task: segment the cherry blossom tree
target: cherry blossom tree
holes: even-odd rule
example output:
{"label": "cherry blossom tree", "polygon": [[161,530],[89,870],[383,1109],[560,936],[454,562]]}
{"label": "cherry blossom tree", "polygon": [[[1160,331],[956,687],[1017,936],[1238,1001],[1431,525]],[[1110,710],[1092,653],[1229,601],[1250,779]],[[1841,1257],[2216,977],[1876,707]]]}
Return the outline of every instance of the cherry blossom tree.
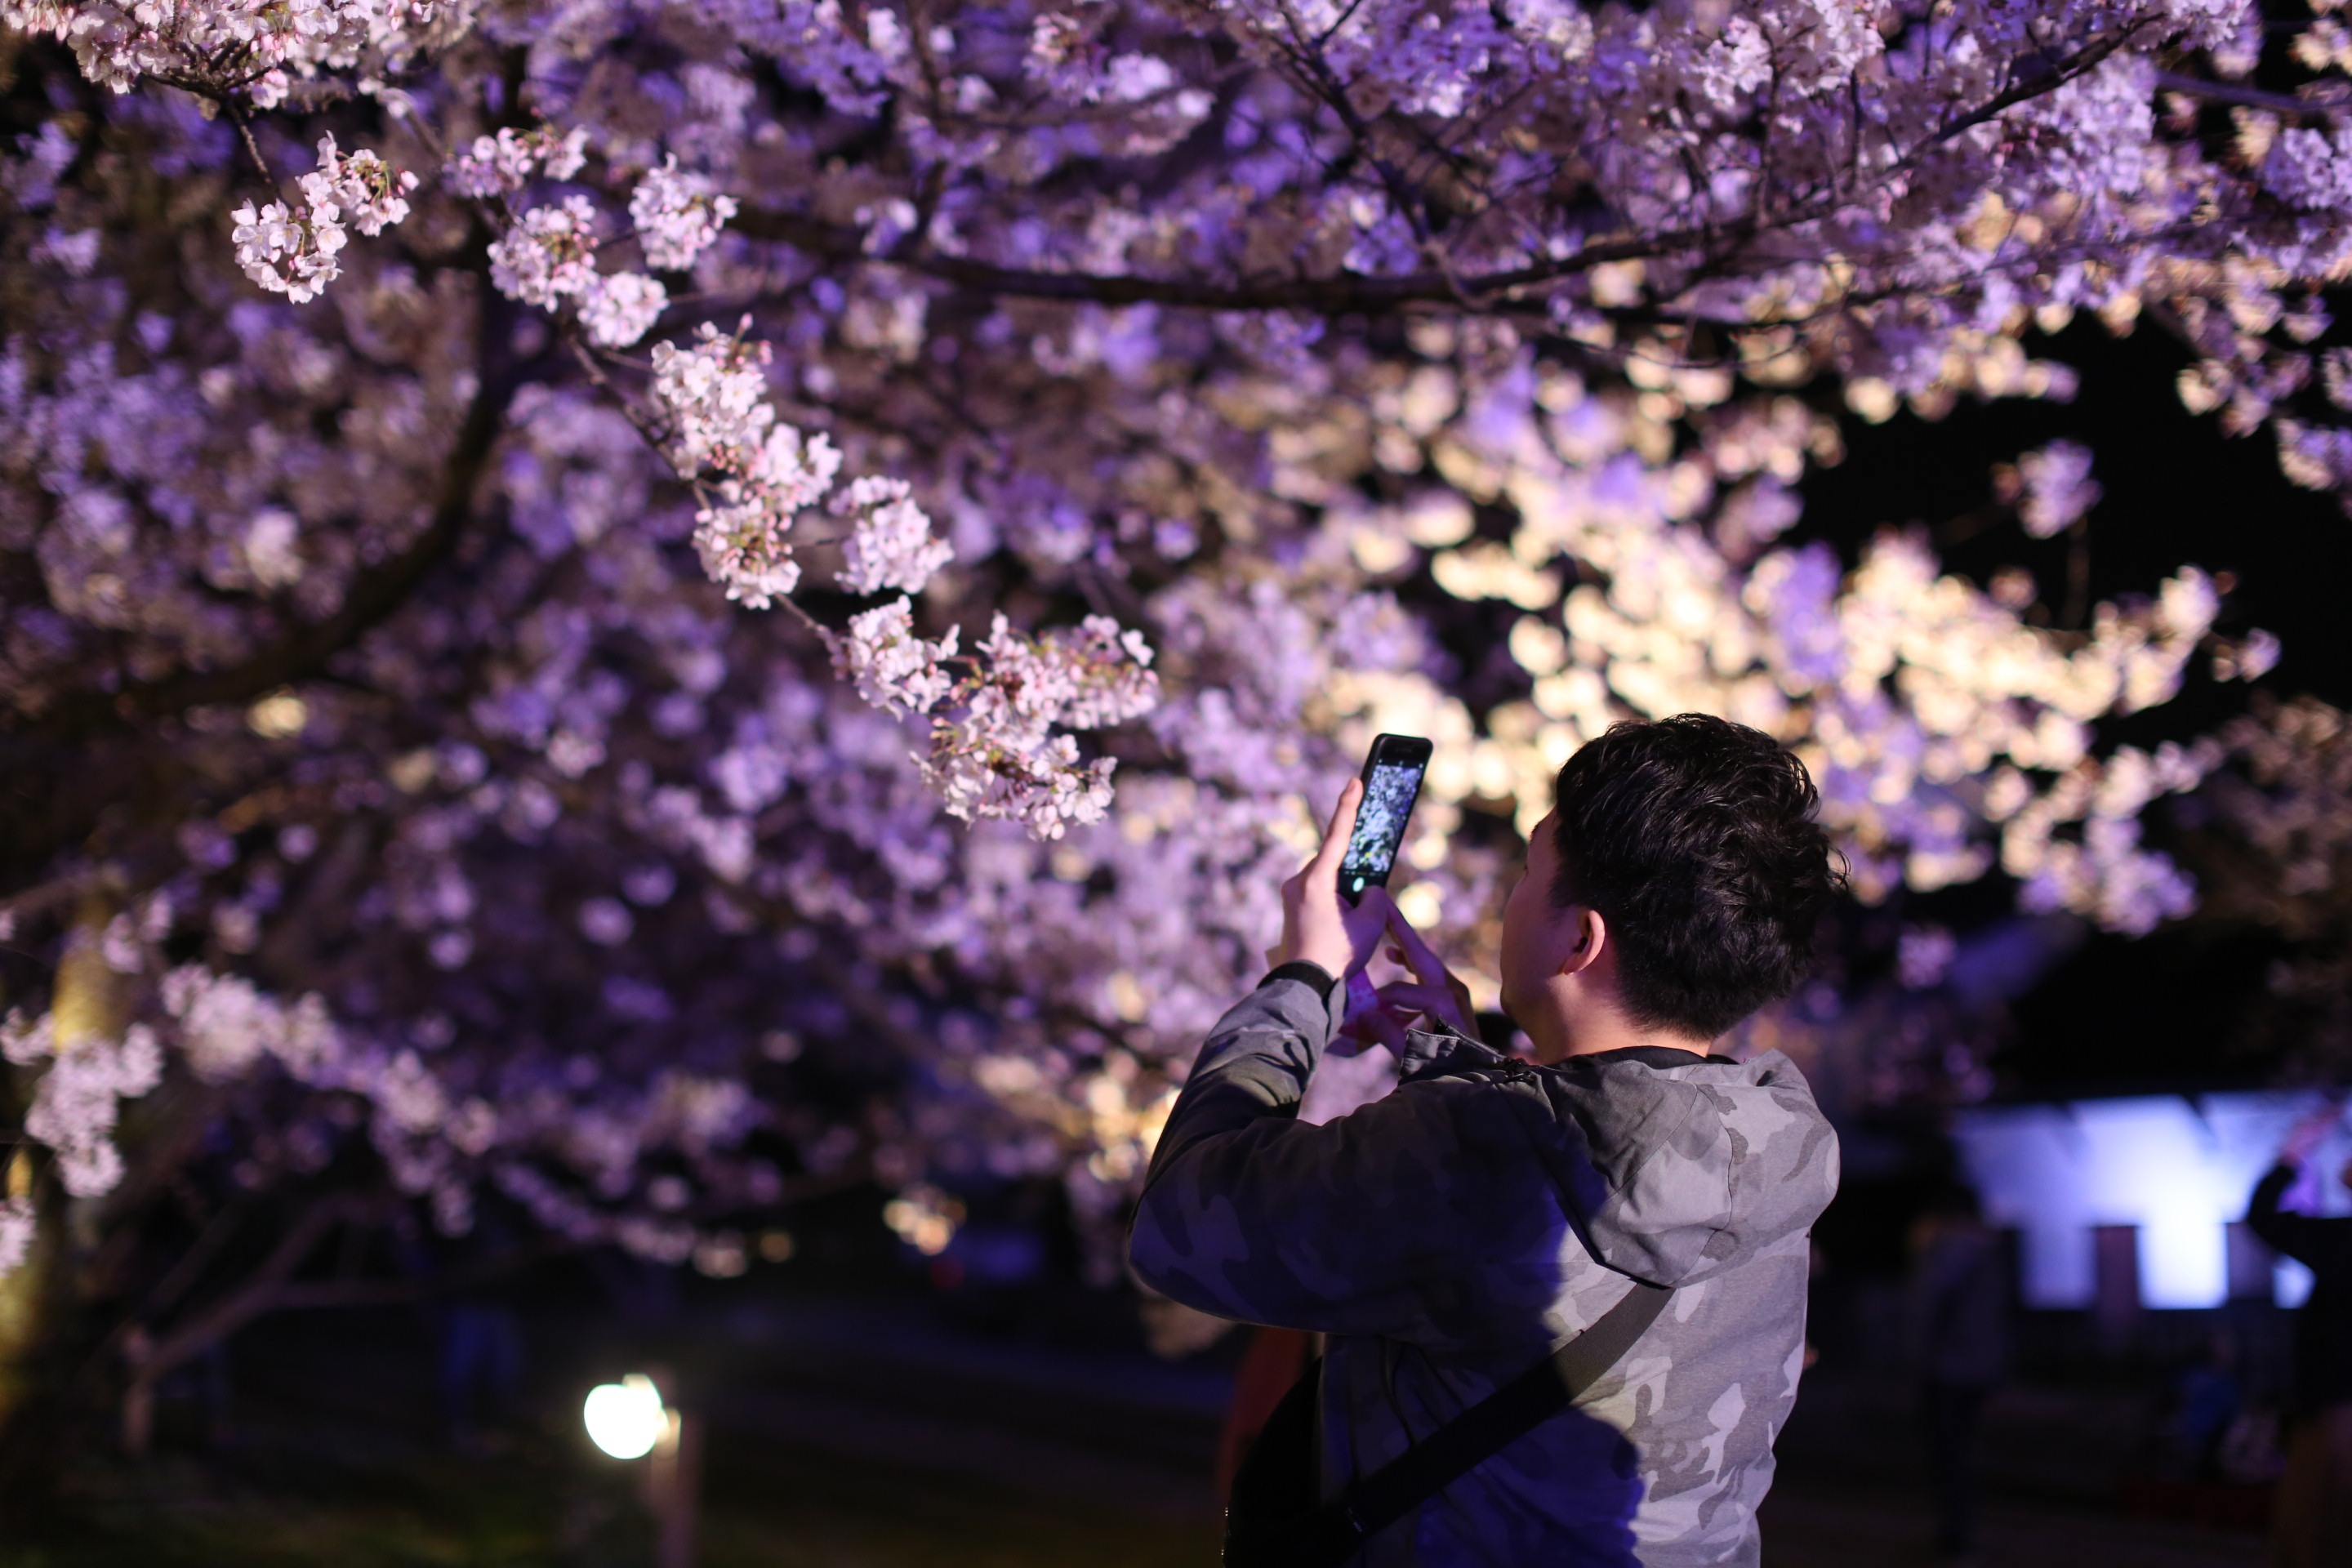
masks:
{"label": "cherry blossom tree", "polygon": [[[2035,586],[1947,575],[1919,538],[1888,533],[1853,560],[1790,542],[1804,471],[1840,455],[1841,418],[2072,389],[2030,345],[2081,311],[2184,341],[2183,398],[2269,440],[2300,484],[2352,487],[2352,361],[2327,346],[2325,289],[2352,258],[2352,42],[2327,14],[2273,23],[2240,0],[1448,5],[741,4],[0,0],[9,225],[0,256],[0,658],[12,1149],[0,1210],[1,1428],[24,1430],[41,1347],[76,1334],[132,1394],[258,1312],[394,1288],[315,1275],[310,1254],[338,1231],[409,1225],[463,1234],[486,1191],[561,1239],[740,1273],[752,1233],[805,1191],[877,1181],[911,1244],[949,1245],[960,1181],[1056,1176],[1085,1222],[1113,1218],[1203,1026],[1252,975],[1315,811],[1382,728],[1439,742],[1402,901],[1467,956],[1493,929],[1496,883],[1567,753],[1618,717],[1708,709],[1773,730],[1813,765],[1864,901],[2005,875],[2027,905],[2139,932],[2190,907],[2191,882],[2139,836],[2148,802],[2198,786],[2219,745],[2103,746],[2101,721],[2164,705],[2196,665],[2258,676],[2275,642],[2216,637],[2217,585],[2195,566],[2062,630],[2030,617]],[[2074,528],[2097,496],[2090,453],[2058,442],[2004,470],[2023,533]]]}

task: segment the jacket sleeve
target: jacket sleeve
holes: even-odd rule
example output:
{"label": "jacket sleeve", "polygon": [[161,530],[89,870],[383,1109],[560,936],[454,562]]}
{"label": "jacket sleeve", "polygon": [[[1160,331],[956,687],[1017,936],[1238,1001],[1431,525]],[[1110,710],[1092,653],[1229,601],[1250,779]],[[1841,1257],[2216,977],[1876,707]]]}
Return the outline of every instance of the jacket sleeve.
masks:
{"label": "jacket sleeve", "polygon": [[1340,1333],[1378,1333],[1433,1346],[1475,1342],[1496,1320],[1530,1321],[1559,1289],[1563,1217],[1547,1182],[1533,1180],[1527,1140],[1487,1087],[1459,1079],[1419,1081],[1320,1127],[1295,1120],[1304,1084],[1340,1021],[1340,993],[1278,973],[1223,1016],[1205,1045],[1158,1143],[1130,1234],[1130,1267],[1147,1286],[1208,1313],[1281,1327]]}
{"label": "jacket sleeve", "polygon": [[2276,1252],[2311,1265],[2322,1235],[2322,1223],[2281,1208],[2279,1203],[2298,1174],[2294,1167],[2282,1163],[2273,1167],[2261,1181],[2251,1198],[2246,1222],[2255,1235]]}

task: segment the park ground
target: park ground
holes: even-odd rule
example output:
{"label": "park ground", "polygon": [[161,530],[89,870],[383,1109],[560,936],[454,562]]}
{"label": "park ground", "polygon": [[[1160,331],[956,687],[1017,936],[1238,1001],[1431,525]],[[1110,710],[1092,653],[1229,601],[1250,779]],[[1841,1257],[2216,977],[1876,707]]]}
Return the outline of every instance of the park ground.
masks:
{"label": "park ground", "polygon": [[[769,1290],[689,1303],[660,1334],[708,1422],[700,1562],[704,1568],[1177,1568],[1216,1561],[1216,1506],[1211,1475],[1231,1355],[1168,1363],[1099,1333],[1014,1332],[943,1313],[919,1297]],[[200,1390],[165,1406],[158,1453],[140,1464],[90,1458],[72,1470],[60,1522],[33,1541],[0,1521],[0,1568],[635,1568],[653,1560],[649,1527],[627,1468],[594,1454],[579,1433],[576,1384],[623,1353],[613,1339],[569,1338],[543,1307],[527,1319],[535,1369],[513,1416],[455,1443],[443,1428],[435,1386],[432,1320],[406,1313],[283,1320],[247,1333],[208,1413]],[[2130,1389],[2019,1387],[1990,1412],[1981,1563],[2010,1568],[2253,1568],[2263,1557],[2258,1527],[2220,1529],[2134,1513],[2116,1480],[2147,1411]],[[1823,1370],[1808,1385],[1765,1516],[1766,1568],[1877,1568],[1927,1561],[1927,1517],[1903,1399],[1883,1378]]]}

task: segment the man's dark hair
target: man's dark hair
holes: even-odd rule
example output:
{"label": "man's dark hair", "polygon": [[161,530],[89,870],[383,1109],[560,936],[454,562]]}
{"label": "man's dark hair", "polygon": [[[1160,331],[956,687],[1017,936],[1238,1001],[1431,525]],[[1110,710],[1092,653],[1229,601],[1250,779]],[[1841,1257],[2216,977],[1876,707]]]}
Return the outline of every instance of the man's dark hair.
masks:
{"label": "man's dark hair", "polygon": [[1807,967],[1818,918],[1843,886],[1825,832],[1814,818],[1820,795],[1802,763],[1764,732],[1706,715],[1685,714],[1659,721],[1621,722],[1575,752],[1558,774],[1553,817],[1558,869],[1550,895],[1559,907],[1581,902],[1600,911],[1617,947],[1621,996],[1633,1022],[1710,1039],[1793,989]]}

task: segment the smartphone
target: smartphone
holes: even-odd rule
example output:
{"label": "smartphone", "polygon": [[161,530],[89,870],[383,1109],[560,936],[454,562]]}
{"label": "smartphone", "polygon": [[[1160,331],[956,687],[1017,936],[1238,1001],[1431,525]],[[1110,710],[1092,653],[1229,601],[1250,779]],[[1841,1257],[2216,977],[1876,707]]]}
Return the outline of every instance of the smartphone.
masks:
{"label": "smartphone", "polygon": [[1374,739],[1362,771],[1364,795],[1339,870],[1339,891],[1352,905],[1369,886],[1386,886],[1433,749],[1428,739],[1384,733]]}

